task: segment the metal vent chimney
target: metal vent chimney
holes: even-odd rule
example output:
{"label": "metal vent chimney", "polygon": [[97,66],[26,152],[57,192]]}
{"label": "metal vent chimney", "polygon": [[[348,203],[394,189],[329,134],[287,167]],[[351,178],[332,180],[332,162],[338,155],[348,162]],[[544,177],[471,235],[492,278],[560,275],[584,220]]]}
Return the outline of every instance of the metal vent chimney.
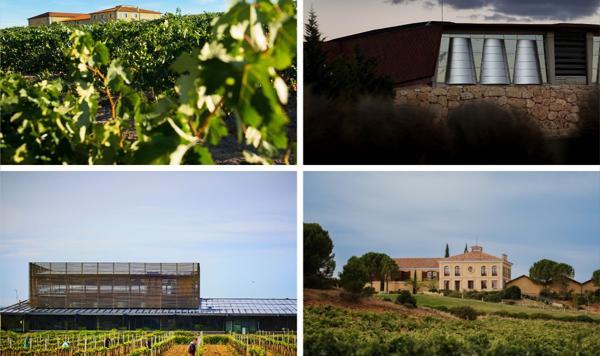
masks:
{"label": "metal vent chimney", "polygon": [[510,84],[510,82],[505,44],[503,39],[489,39],[489,38],[484,41],[480,80],[480,84]]}
{"label": "metal vent chimney", "polygon": [[517,44],[515,60],[514,77],[513,84],[542,84],[539,60],[536,42],[533,40],[518,40]]}
{"label": "metal vent chimney", "polygon": [[464,38],[455,37],[450,38],[448,62],[447,67],[446,84],[476,84],[477,82],[475,67],[471,42],[470,38]]}

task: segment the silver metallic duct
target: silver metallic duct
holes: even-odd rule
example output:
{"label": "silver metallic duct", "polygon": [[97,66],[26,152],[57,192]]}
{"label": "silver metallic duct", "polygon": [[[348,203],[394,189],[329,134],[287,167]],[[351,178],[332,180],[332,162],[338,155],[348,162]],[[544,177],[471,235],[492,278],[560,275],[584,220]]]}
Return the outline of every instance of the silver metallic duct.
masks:
{"label": "silver metallic duct", "polygon": [[518,40],[517,44],[515,60],[514,76],[513,80],[514,84],[542,84],[539,60],[536,41],[532,40]]}
{"label": "silver metallic duct", "polygon": [[451,38],[450,37],[448,60],[446,76],[446,84],[476,84],[477,82],[471,40],[468,38],[462,38],[455,37]]}
{"label": "silver metallic duct", "polygon": [[480,80],[480,84],[510,84],[510,82],[505,44],[503,39],[489,39],[489,38],[484,41]]}

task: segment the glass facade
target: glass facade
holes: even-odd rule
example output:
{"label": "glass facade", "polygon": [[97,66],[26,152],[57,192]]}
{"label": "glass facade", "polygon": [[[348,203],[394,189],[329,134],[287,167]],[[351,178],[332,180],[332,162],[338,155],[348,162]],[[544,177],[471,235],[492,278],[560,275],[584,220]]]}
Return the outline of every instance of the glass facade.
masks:
{"label": "glass facade", "polygon": [[[536,41],[538,58],[542,79],[542,83],[547,83],[547,78],[543,35],[520,35],[498,34],[443,34],[441,41],[438,59],[438,69],[436,79],[436,83],[446,83],[446,76],[450,43],[450,38],[456,37],[463,38],[470,38],[473,52],[477,78],[477,82],[481,84],[481,70],[483,55],[484,43],[485,39],[499,39],[503,40],[506,50],[506,55],[508,63],[509,76],[511,83],[513,82],[516,56],[517,40],[531,40]],[[598,65],[594,66],[597,70]],[[596,61],[598,57],[596,54]]]}

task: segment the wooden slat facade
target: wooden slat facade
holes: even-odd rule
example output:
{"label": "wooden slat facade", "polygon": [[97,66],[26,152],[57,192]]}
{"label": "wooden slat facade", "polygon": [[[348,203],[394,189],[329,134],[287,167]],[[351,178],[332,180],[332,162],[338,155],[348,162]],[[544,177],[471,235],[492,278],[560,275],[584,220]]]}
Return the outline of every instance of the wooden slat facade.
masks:
{"label": "wooden slat facade", "polygon": [[30,263],[30,302],[33,307],[52,308],[197,308],[199,304],[199,263],[56,263]]}

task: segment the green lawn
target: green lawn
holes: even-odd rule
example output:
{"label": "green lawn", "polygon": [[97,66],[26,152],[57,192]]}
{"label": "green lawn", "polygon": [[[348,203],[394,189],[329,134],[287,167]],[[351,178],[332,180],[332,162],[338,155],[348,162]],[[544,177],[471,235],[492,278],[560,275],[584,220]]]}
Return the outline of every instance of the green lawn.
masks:
{"label": "green lawn", "polygon": [[[549,307],[543,309],[541,308],[486,302],[470,299],[465,299],[432,295],[416,294],[417,306],[422,306],[435,308],[440,306],[451,307],[469,306],[480,312],[489,313],[499,311],[503,311],[515,313],[525,313],[529,314],[540,313],[547,314],[556,317],[584,315],[600,320],[600,315],[573,311],[565,311],[559,310]],[[391,294],[387,295],[377,295],[378,298],[390,300],[395,300],[396,295]]]}

